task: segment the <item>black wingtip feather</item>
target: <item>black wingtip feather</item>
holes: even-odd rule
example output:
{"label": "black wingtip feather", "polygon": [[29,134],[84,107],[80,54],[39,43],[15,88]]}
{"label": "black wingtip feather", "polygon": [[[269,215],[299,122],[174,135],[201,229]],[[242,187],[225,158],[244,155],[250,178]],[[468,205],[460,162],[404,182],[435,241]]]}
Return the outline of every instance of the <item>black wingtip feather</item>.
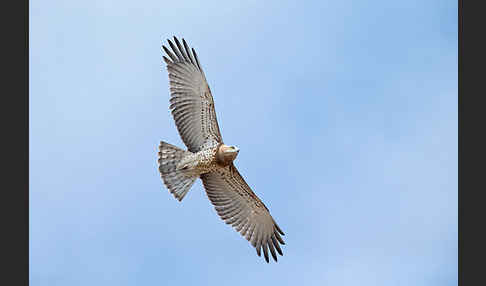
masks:
{"label": "black wingtip feather", "polygon": [[185,49],[187,55],[188,55],[189,59],[193,65],[194,63],[195,65],[194,61],[193,56],[192,56],[189,48],[184,38],[182,38],[183,45]]}
{"label": "black wingtip feather", "polygon": [[269,250],[270,248],[270,252],[272,256],[276,263],[278,261],[277,257],[273,244],[268,241],[267,243],[268,245]]}
{"label": "black wingtip feather", "polygon": [[180,43],[178,39],[174,36],[174,40],[180,53],[181,53],[185,61],[189,61],[189,59],[185,53],[185,52]]}
{"label": "black wingtip feather", "polygon": [[279,242],[283,245],[285,245],[285,243],[281,237],[280,236],[278,232],[274,232],[275,236]]}
{"label": "black wingtip feather", "polygon": [[263,251],[266,262],[269,263],[269,259],[268,252],[267,244],[263,243],[265,244],[262,244]]}
{"label": "black wingtip feather", "polygon": [[197,65],[200,70],[201,70],[201,68],[198,58],[197,54],[194,49],[193,47],[192,50],[192,51]]}
{"label": "black wingtip feather", "polygon": [[272,235],[271,240],[272,238],[272,242],[276,249],[278,253],[282,256],[283,256],[283,253],[274,235],[273,237]]}
{"label": "black wingtip feather", "polygon": [[179,61],[183,61],[184,59],[172,42],[172,40],[171,42],[169,38],[168,40],[167,40],[172,50],[176,55],[178,57]]}
{"label": "black wingtip feather", "polygon": [[163,56],[163,58],[167,65],[168,64],[172,64],[173,62],[169,60],[166,56]]}
{"label": "black wingtip feather", "polygon": [[174,62],[178,61],[177,60],[177,59],[169,49],[164,45],[162,47],[163,49],[166,53],[172,60]]}

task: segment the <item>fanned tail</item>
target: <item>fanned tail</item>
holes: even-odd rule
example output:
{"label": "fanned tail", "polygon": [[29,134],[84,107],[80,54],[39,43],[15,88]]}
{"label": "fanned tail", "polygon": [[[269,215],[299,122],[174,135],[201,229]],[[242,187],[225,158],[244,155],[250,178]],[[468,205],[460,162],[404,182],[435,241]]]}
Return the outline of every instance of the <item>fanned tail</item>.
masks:
{"label": "fanned tail", "polygon": [[175,198],[181,201],[187,193],[193,184],[197,177],[192,177],[188,175],[182,170],[176,170],[176,166],[180,161],[183,158],[187,155],[191,154],[191,152],[183,150],[175,146],[162,141],[161,140],[159,147],[158,158],[159,170],[161,174],[161,177],[165,185]]}

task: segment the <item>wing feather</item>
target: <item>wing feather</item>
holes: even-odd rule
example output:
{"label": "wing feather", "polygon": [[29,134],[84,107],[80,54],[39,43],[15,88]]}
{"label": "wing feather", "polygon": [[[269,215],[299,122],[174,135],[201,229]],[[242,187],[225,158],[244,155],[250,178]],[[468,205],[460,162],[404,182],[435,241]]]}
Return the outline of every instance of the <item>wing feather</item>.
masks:
{"label": "wing feather", "polygon": [[264,243],[263,242],[262,247],[264,253],[264,257],[268,264],[269,261],[269,259],[268,252],[267,245],[268,244]]}
{"label": "wing feather", "polygon": [[183,39],[182,38],[183,43],[186,53],[189,57],[191,63],[194,64],[195,64],[195,62],[192,56],[189,48],[185,40]]}
{"label": "wing feather", "polygon": [[170,63],[177,62],[177,59],[173,54],[167,47],[163,46],[162,46],[164,50],[171,59],[173,61]]}
{"label": "wing feather", "polygon": [[182,45],[176,37],[174,37],[175,46],[171,40],[167,40],[169,44],[170,49],[165,46],[162,47],[168,57],[162,56],[167,66],[171,96],[170,101],[170,109],[175,121],[176,126],[183,141],[189,151],[194,152],[200,151],[203,145],[209,142],[222,143],[222,139],[218,124],[214,107],[214,101],[209,87],[195,51],[192,48],[192,53],[184,39],[182,39]]}
{"label": "wing feather", "polygon": [[221,218],[226,223],[232,225],[256,250],[259,257],[261,254],[261,250],[263,250],[265,260],[269,263],[269,251],[273,258],[277,262],[277,257],[276,253],[283,255],[280,244],[285,244],[279,234],[284,234],[277,225],[266,207],[246,183],[234,165],[232,164],[220,171],[208,173],[201,175],[202,181],[209,199],[214,206],[216,211]]}
{"label": "wing feather", "polygon": [[272,235],[271,237],[273,245],[274,245],[277,251],[280,255],[284,255],[283,254],[278,242],[277,241],[275,237],[275,235]]}
{"label": "wing feather", "polygon": [[202,70],[200,65],[198,57],[193,47],[192,50],[192,51],[197,65],[200,70]]}
{"label": "wing feather", "polygon": [[275,261],[277,261],[277,258],[275,250],[272,242],[271,241],[267,241],[267,244],[271,254]]}
{"label": "wing feather", "polygon": [[174,37],[174,41],[175,41],[178,48],[178,49],[181,53],[184,58],[184,60],[190,62],[190,60],[182,47],[179,41],[176,37]]}
{"label": "wing feather", "polygon": [[179,60],[179,61],[184,62],[185,60],[182,56],[180,52],[177,48],[176,49],[174,45],[170,40],[169,38],[168,40],[167,40],[170,46],[174,52],[177,56]]}

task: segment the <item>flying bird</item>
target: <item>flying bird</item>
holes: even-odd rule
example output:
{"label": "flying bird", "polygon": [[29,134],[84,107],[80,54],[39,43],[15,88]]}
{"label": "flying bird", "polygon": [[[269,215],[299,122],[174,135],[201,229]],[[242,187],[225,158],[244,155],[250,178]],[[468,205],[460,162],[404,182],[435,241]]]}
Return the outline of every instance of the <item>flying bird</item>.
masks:
{"label": "flying bird", "polygon": [[181,44],[178,39],[174,37],[175,46],[171,40],[167,40],[171,50],[163,45],[162,47],[168,57],[163,56],[168,73],[170,89],[170,109],[179,133],[188,150],[184,150],[168,143],[161,141],[158,150],[158,167],[164,184],[177,200],[181,202],[197,178],[201,179],[207,195],[221,219],[228,223],[254,246],[259,257],[263,251],[265,261],[269,262],[268,251],[277,262],[277,254],[283,255],[280,244],[285,245],[281,235],[285,235],[270,214],[269,210],[250,188],[238,171],[233,163],[239,152],[238,147],[224,144],[217,121],[213,97],[197,55],[194,49],[190,49],[183,38]]}

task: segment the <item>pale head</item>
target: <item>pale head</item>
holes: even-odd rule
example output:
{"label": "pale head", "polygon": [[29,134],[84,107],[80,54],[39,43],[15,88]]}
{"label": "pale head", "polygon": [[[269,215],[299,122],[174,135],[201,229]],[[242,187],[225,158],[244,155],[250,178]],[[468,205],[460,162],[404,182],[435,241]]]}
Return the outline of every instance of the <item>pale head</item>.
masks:
{"label": "pale head", "polygon": [[222,143],[218,149],[218,150],[216,155],[217,163],[221,165],[226,166],[228,165],[235,159],[239,152],[239,148],[235,146],[230,146],[223,144]]}

